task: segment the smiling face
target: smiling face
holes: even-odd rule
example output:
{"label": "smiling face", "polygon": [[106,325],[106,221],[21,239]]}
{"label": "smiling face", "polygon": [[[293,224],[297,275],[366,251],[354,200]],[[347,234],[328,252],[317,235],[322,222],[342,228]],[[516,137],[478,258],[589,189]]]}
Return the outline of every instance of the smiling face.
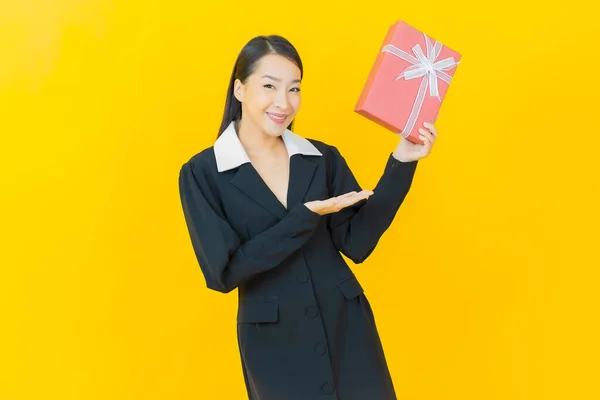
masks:
{"label": "smiling face", "polygon": [[236,97],[242,104],[242,118],[245,125],[250,125],[262,133],[272,136],[280,136],[295,117],[300,107],[301,102],[300,89],[301,71],[293,62],[282,56],[275,54],[268,54],[260,59],[257,63],[255,71],[249,76],[245,84],[236,79],[234,93]]}

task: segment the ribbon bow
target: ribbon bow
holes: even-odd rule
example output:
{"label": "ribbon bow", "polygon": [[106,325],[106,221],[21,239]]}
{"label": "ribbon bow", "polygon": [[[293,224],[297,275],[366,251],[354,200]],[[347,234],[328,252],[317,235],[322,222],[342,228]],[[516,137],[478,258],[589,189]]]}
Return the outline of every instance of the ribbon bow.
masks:
{"label": "ribbon bow", "polygon": [[451,69],[458,65],[460,61],[455,61],[453,56],[442,60],[436,61],[442,48],[442,44],[436,40],[434,45],[432,45],[427,35],[423,34],[425,38],[427,56],[425,55],[420,45],[416,44],[412,49],[414,56],[403,50],[398,48],[391,44],[384,46],[381,52],[387,52],[399,57],[412,64],[403,70],[402,72],[395,80],[403,78],[407,80],[423,77],[416,100],[406,125],[402,132],[402,137],[408,136],[413,127],[422,106],[427,88],[429,85],[429,94],[441,101],[438,88],[438,78],[449,84],[452,77],[443,71]]}

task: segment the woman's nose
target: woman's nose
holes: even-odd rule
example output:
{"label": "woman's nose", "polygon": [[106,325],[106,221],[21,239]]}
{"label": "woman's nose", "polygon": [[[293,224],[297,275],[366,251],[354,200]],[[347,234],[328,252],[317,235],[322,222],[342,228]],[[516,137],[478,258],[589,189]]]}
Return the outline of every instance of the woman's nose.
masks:
{"label": "woman's nose", "polygon": [[275,99],[274,104],[283,111],[285,111],[288,109],[289,101],[288,103],[287,93],[285,92],[278,92],[276,95]]}

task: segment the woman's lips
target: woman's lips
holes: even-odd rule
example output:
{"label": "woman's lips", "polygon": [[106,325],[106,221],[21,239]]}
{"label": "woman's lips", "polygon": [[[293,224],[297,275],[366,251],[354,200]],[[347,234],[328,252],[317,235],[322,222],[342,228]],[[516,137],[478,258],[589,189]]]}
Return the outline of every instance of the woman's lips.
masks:
{"label": "woman's lips", "polygon": [[284,114],[267,113],[267,114],[272,121],[278,124],[281,124],[285,122],[287,116]]}

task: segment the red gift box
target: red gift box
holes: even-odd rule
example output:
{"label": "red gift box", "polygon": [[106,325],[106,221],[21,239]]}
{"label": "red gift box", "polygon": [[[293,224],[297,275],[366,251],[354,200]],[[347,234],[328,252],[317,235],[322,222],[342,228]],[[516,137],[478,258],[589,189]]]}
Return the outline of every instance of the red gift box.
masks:
{"label": "red gift box", "polygon": [[418,129],[423,127],[424,122],[435,123],[443,100],[461,57],[458,53],[402,21],[398,21],[391,26],[380,49],[379,53],[365,84],[354,111],[380,125],[398,134],[402,137],[414,143],[421,144]]}

